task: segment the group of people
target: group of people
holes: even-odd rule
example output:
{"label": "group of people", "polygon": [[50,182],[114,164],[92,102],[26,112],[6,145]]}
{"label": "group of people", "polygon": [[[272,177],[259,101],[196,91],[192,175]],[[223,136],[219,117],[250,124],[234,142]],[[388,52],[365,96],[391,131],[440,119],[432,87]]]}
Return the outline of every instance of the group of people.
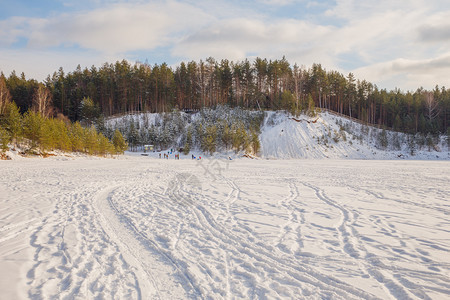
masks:
{"label": "group of people", "polygon": [[[165,159],[169,159],[171,154],[175,152],[172,148],[171,150],[164,153],[163,154],[163,158]],[[179,154],[174,154],[174,158],[175,160],[179,160],[180,158],[180,154],[178,153]],[[161,153],[159,153],[159,157],[161,160],[162,156]]]}
{"label": "group of people", "polygon": [[[163,153],[159,153],[159,158],[169,159],[171,154],[175,153],[175,150],[173,149],[169,149],[171,150]],[[196,157],[196,156],[192,154],[191,158],[193,159],[191,160],[200,160],[202,159],[201,156]],[[179,160],[180,159],[180,155],[181,154],[177,153],[173,155],[175,160]]]}
{"label": "group of people", "polygon": [[[170,152],[166,153],[163,153],[163,158],[165,159],[169,159],[170,155]],[[179,154],[175,154],[174,158],[177,159],[179,159]],[[160,159],[162,158],[161,153],[159,153],[159,157]]]}

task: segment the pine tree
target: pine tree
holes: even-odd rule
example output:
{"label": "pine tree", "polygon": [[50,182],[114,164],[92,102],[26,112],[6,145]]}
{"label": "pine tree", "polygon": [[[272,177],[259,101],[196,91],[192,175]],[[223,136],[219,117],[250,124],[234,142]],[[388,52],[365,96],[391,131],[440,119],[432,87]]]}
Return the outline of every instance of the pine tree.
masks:
{"label": "pine tree", "polygon": [[2,127],[0,125],[0,151],[3,152],[7,151],[9,149],[8,144],[10,143],[11,139],[11,137],[8,131]]}
{"label": "pine tree", "polygon": [[30,110],[25,113],[23,119],[23,123],[24,137],[28,139],[31,142],[29,150],[33,150],[38,147],[41,141],[42,133],[41,127],[43,126],[44,120],[40,114]]}
{"label": "pine tree", "polygon": [[108,154],[113,154],[115,151],[114,145],[112,145],[110,141],[101,133],[99,133],[98,136],[98,154],[104,156],[105,156]]}
{"label": "pine tree", "polygon": [[308,96],[308,108],[307,115],[310,117],[316,117],[317,113],[315,107],[314,101],[310,93]]}
{"label": "pine tree", "polygon": [[40,133],[39,148],[40,146],[42,152],[44,152],[55,149],[56,148],[57,138],[57,130],[54,123],[52,119],[43,119],[42,122],[40,129]]}
{"label": "pine tree", "polygon": [[242,137],[242,144],[241,146],[243,151],[247,152],[250,151],[251,147],[251,140],[249,135],[245,129],[242,129],[241,133]]}
{"label": "pine tree", "polygon": [[212,155],[216,150],[217,132],[217,127],[214,125],[206,128],[206,134],[203,139],[202,144],[202,149],[204,152],[208,152]]}
{"label": "pine tree", "polygon": [[130,124],[127,136],[128,144],[129,142],[132,151],[134,151],[137,146],[139,142],[139,134],[137,126],[136,127],[135,123],[133,119]]}
{"label": "pine tree", "polygon": [[85,148],[84,140],[83,135],[84,137],[84,132],[83,128],[79,122],[75,122],[75,123],[71,125],[70,130],[69,136],[70,138],[72,151],[77,152],[84,152]]}
{"label": "pine tree", "polygon": [[94,126],[93,125],[89,128],[85,128],[84,131],[84,136],[85,152],[91,155],[93,155],[97,154],[99,149],[98,140],[98,134]]}
{"label": "pine tree", "polygon": [[387,133],[385,129],[384,129],[379,133],[378,138],[378,142],[381,148],[383,149],[387,148],[388,144],[388,140]]}
{"label": "pine tree", "polygon": [[233,124],[232,127],[232,147],[235,151],[236,153],[240,151],[240,147],[242,143],[242,139],[240,127],[238,127]]}
{"label": "pine tree", "polygon": [[71,147],[71,142],[68,128],[66,124],[63,120],[54,120],[55,124],[57,137],[57,141],[56,148],[63,151],[67,152],[72,150]]}
{"label": "pine tree", "polygon": [[123,154],[126,149],[127,151],[128,146],[119,130],[116,129],[114,133],[113,140],[113,145],[115,149],[115,153],[119,154]]}
{"label": "pine tree", "polygon": [[188,155],[191,149],[192,145],[192,136],[191,127],[189,127],[187,131],[186,140],[183,150],[183,153],[186,155]]}
{"label": "pine tree", "polygon": [[397,114],[394,121],[394,129],[399,131],[401,130],[403,126],[402,124],[403,124],[401,119],[399,115]]}
{"label": "pine tree", "polygon": [[247,151],[249,148],[251,143],[243,123],[239,123],[239,125],[237,126],[232,126],[234,127],[232,130],[233,134],[232,139],[232,146],[236,153],[237,153],[242,150]]}
{"label": "pine tree", "polygon": [[415,136],[413,134],[409,134],[408,137],[408,145],[410,152],[410,154],[414,156],[416,153],[416,147]]}
{"label": "pine tree", "polygon": [[252,131],[250,135],[251,143],[251,145],[252,151],[254,155],[257,155],[260,149],[260,143],[258,135],[255,131]]}
{"label": "pine tree", "polygon": [[83,123],[90,126],[91,125],[95,123],[100,116],[101,114],[99,106],[89,97],[86,97],[82,99],[81,104],[81,117],[82,123]]}
{"label": "pine tree", "polygon": [[232,132],[228,124],[225,124],[224,128],[223,129],[221,138],[226,150],[228,150],[228,149],[232,142]]}
{"label": "pine tree", "polygon": [[9,133],[9,135],[14,146],[17,146],[17,142],[18,138],[22,135],[22,123],[23,119],[15,102],[10,102],[7,107],[6,111],[5,124],[6,129]]}

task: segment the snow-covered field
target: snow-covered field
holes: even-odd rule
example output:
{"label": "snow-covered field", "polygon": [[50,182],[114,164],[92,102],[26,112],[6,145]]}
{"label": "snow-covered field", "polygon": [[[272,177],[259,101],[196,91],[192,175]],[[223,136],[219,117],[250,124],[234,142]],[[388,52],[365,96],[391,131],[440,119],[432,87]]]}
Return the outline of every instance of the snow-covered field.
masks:
{"label": "snow-covered field", "polygon": [[119,159],[57,158],[0,161],[0,299],[132,299],[223,298],[370,299],[450,299],[450,161],[271,160],[161,160],[148,157],[127,156]]}

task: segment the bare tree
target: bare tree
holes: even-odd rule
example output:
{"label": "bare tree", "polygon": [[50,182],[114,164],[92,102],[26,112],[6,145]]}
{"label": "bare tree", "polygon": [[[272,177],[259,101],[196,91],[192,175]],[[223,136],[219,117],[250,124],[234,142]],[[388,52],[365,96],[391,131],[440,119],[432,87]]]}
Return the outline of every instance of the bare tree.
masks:
{"label": "bare tree", "polygon": [[432,92],[426,91],[422,94],[424,94],[425,101],[427,112],[427,116],[430,122],[434,120],[439,114],[440,113],[439,104],[434,98],[434,93]]}
{"label": "bare tree", "polygon": [[52,98],[52,96],[50,92],[44,85],[40,84],[38,88],[35,92],[33,98],[33,105],[32,107],[33,111],[40,113],[43,116],[47,118],[53,113]]}
{"label": "bare tree", "polygon": [[11,100],[11,96],[8,89],[6,85],[5,78],[2,76],[0,76],[0,116],[4,114],[6,111],[6,109]]}

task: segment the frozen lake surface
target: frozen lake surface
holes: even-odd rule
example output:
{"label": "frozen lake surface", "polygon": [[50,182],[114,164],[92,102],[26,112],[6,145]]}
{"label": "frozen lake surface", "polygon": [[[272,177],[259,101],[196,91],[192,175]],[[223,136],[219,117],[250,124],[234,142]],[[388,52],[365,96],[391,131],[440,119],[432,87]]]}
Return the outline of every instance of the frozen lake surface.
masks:
{"label": "frozen lake surface", "polygon": [[450,299],[450,161],[264,160],[166,160],[129,156],[120,159],[59,158],[45,159],[30,159],[0,162],[0,299],[7,299],[74,299],[176,299],[180,298],[245,299],[277,298],[340,299]]}

